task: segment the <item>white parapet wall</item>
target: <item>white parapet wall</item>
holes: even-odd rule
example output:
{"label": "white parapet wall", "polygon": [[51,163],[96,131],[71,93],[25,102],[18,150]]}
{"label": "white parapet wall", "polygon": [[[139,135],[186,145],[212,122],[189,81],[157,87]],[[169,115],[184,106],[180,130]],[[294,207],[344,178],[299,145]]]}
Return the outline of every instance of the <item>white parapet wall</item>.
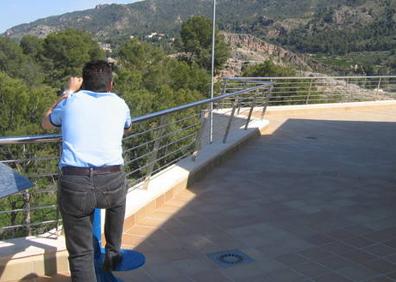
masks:
{"label": "white parapet wall", "polygon": [[356,108],[369,108],[373,109],[373,107],[383,107],[392,106],[396,105],[396,100],[382,100],[378,101],[369,101],[359,102],[337,103],[328,103],[318,104],[296,105],[272,106],[267,107],[267,111],[274,113],[279,112],[283,114],[288,112],[299,111],[307,111],[330,110],[339,109],[346,110]]}

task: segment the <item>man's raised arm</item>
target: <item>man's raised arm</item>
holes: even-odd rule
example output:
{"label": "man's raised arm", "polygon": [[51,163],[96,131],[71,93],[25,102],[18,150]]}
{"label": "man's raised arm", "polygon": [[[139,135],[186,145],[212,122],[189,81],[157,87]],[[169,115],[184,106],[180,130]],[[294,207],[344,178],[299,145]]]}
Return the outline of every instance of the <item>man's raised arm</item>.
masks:
{"label": "man's raised arm", "polygon": [[55,126],[52,122],[51,124],[50,116],[53,111],[59,103],[68,98],[69,95],[77,91],[81,88],[82,82],[82,78],[78,77],[71,77],[68,81],[68,85],[67,89],[62,96],[58,99],[56,101],[44,114],[41,121],[41,125],[43,129],[49,130],[54,128]]}

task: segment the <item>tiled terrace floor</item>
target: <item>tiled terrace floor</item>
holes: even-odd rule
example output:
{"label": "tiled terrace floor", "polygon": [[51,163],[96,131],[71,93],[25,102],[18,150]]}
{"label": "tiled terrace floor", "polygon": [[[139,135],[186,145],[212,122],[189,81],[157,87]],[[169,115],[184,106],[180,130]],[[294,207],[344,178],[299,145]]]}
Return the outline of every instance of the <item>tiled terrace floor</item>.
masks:
{"label": "tiled terrace floor", "polygon": [[[133,247],[145,254],[147,258],[146,266],[136,271],[122,274],[124,281],[217,281],[293,281],[327,281],[331,282],[354,281],[396,281],[396,145],[396,107],[373,107],[368,109],[328,110],[306,113],[288,114],[288,120],[283,113],[272,112],[266,116],[272,123],[266,135],[249,143],[200,181],[181,193],[131,228],[126,230],[123,239],[124,247]],[[226,268],[221,268],[208,259],[207,253],[238,248],[254,259],[253,263]]]}

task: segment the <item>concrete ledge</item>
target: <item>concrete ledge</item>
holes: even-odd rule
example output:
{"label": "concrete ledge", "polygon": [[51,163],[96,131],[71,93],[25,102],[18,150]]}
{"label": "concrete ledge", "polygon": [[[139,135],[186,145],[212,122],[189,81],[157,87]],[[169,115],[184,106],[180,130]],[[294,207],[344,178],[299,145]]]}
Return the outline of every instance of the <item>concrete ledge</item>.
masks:
{"label": "concrete ledge", "polygon": [[33,237],[19,238],[0,242],[0,281],[18,281],[25,278],[45,275],[50,276],[57,273],[64,273],[69,271],[68,262],[68,254],[66,250],[64,237],[61,236],[56,239],[49,239],[51,236],[47,234],[40,237]]}
{"label": "concrete ledge", "polygon": [[[260,136],[260,132],[268,126],[269,122],[265,120],[252,120],[248,129],[246,130],[241,129],[231,132],[226,144],[219,142],[204,146],[200,151],[195,162],[188,158],[184,159],[152,177],[147,190],[143,189],[141,184],[131,188],[127,196],[127,202],[125,228],[129,228],[138,219],[143,217],[162,205],[173,197],[176,193],[182,189],[186,189],[194,180],[238,148],[247,141],[255,137]],[[56,238],[53,234],[45,234],[39,237],[32,237],[20,238],[4,241],[0,241],[0,281],[16,281],[26,278],[38,276],[49,276],[59,273],[66,273],[69,271],[67,258],[68,256],[63,235]],[[247,118],[241,115],[240,118]]]}
{"label": "concrete ledge", "polygon": [[342,110],[346,110],[356,108],[362,108],[385,107],[396,106],[396,100],[384,100],[382,101],[377,101],[359,102],[337,103],[318,104],[298,105],[274,106],[269,106],[267,109],[267,113],[275,114],[280,111],[283,115],[286,112],[312,111],[333,110],[338,109]]}

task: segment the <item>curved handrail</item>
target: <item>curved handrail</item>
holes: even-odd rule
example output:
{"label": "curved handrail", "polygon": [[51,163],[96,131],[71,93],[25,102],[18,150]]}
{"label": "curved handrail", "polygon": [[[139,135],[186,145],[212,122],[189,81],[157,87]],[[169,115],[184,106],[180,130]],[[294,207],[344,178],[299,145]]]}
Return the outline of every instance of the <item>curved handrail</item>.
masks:
{"label": "curved handrail", "polygon": [[[138,123],[169,114],[185,110],[191,108],[206,104],[212,103],[223,99],[245,94],[246,94],[258,89],[267,88],[265,87],[271,88],[273,84],[270,82],[265,82],[260,85],[241,90],[231,93],[225,94],[215,97],[211,100],[210,98],[197,101],[174,107],[156,112],[147,114],[140,116],[132,118],[132,123]],[[4,137],[0,137],[0,145],[23,144],[39,143],[58,142],[62,139],[60,134],[47,134],[45,135],[26,136]]]}

